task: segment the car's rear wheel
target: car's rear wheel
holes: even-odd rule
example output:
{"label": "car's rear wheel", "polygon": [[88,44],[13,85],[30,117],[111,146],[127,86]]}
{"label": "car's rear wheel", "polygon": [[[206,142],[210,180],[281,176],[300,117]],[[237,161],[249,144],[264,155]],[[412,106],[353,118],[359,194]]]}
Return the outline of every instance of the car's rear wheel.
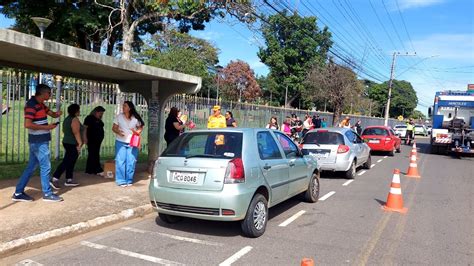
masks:
{"label": "car's rear wheel", "polygon": [[265,231],[268,218],[268,204],[267,200],[263,195],[259,194],[255,194],[251,202],[246,214],[245,218],[241,222],[241,228],[244,235],[248,237],[255,238],[261,236]]}
{"label": "car's rear wheel", "polygon": [[171,224],[179,222],[184,218],[182,217],[162,213],[158,213],[159,217],[163,222]]}
{"label": "car's rear wheel", "polygon": [[371,156],[369,153],[369,156],[366,162],[364,163],[363,168],[366,169],[370,169],[371,167]]}
{"label": "car's rear wheel", "polygon": [[395,149],[396,151],[395,145],[391,151],[389,151],[389,156],[394,156],[395,154]]}
{"label": "car's rear wheel", "polygon": [[398,147],[397,149],[396,147],[396,151],[397,153],[401,153],[401,143]]}
{"label": "car's rear wheel", "polygon": [[313,203],[317,202],[319,198],[320,186],[319,180],[320,176],[320,173],[318,172],[315,173],[314,172],[310,180],[307,191],[305,193],[305,201],[312,203]]}
{"label": "car's rear wheel", "polygon": [[356,161],[354,160],[351,165],[349,169],[345,172],[345,177],[348,179],[354,179],[356,174]]}

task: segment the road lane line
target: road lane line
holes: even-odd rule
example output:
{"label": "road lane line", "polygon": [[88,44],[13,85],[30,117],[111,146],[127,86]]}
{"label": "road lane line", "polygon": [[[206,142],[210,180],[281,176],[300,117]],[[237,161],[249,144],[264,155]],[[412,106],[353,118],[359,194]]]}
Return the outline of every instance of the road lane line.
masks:
{"label": "road lane line", "polygon": [[161,236],[177,240],[190,242],[193,243],[206,245],[215,246],[223,246],[223,244],[207,241],[191,238],[178,236],[169,234],[156,232],[143,230],[129,227],[124,227],[121,229],[125,230],[138,233],[145,234],[157,234]]}
{"label": "road lane line", "polygon": [[378,161],[377,159],[377,163],[379,163],[383,161],[383,159],[379,159]]}
{"label": "road lane line", "polygon": [[371,167],[372,168],[376,165],[374,164],[372,164]]}
{"label": "road lane line", "polygon": [[292,222],[298,218],[306,212],[307,211],[302,210],[300,211],[289,218],[282,223],[278,225],[281,227],[285,227]]}
{"label": "road lane line", "polygon": [[[367,172],[364,170],[357,175],[360,176],[364,174],[365,173]],[[349,181],[351,181],[350,179]]]}
{"label": "road lane line", "polygon": [[318,199],[321,201],[323,201],[327,199],[336,193],[335,191],[332,191],[323,196]]}
{"label": "road lane line", "polygon": [[388,158],[388,156],[384,156],[383,158]]}
{"label": "road lane line", "polygon": [[15,264],[15,265],[19,265],[36,266],[43,266],[43,264],[39,263],[29,259],[24,259],[26,260],[23,260]]}
{"label": "road lane line", "polygon": [[86,241],[81,241],[81,245],[100,250],[104,250],[109,252],[116,253],[127,256],[147,261],[165,265],[185,265],[180,263],[155,257],[150,256],[133,252],[103,245],[90,242]]}
{"label": "road lane line", "polygon": [[[350,180],[346,181],[343,185],[342,183],[342,186],[346,186],[353,182],[355,180]],[[359,175],[361,175],[360,173]]]}
{"label": "road lane line", "polygon": [[221,266],[226,266],[230,265],[235,262],[244,255],[252,250],[252,247],[250,246],[246,246],[236,253],[227,259],[223,262],[218,265]]}

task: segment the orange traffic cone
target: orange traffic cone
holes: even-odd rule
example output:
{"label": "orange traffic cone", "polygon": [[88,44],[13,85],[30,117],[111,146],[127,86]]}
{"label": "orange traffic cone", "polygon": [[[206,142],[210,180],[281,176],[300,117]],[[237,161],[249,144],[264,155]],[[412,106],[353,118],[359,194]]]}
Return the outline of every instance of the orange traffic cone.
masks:
{"label": "orange traffic cone", "polygon": [[421,178],[421,177],[418,171],[417,164],[417,156],[416,145],[414,142],[413,147],[410,156],[410,163],[406,176],[408,177],[417,178]]}
{"label": "orange traffic cone", "polygon": [[401,191],[400,178],[400,170],[398,169],[394,169],[392,182],[391,185],[390,191],[388,195],[386,204],[382,207],[384,210],[389,211],[394,211],[402,213],[406,213],[408,209],[403,207],[403,200]]}
{"label": "orange traffic cone", "polygon": [[416,157],[418,161],[419,157],[418,158],[417,152],[416,141],[414,141],[412,146],[412,150],[411,151],[410,156],[414,154]]}
{"label": "orange traffic cone", "polygon": [[301,261],[301,266],[314,266],[314,262],[313,259],[309,258],[303,258]]}

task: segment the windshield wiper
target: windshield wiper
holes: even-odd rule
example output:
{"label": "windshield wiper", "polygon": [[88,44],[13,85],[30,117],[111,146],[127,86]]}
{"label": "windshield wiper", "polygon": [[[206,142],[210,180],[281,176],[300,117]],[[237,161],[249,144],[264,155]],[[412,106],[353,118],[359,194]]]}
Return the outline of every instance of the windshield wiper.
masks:
{"label": "windshield wiper", "polygon": [[208,154],[196,154],[194,155],[189,155],[185,157],[186,159],[193,158],[219,158],[223,156]]}

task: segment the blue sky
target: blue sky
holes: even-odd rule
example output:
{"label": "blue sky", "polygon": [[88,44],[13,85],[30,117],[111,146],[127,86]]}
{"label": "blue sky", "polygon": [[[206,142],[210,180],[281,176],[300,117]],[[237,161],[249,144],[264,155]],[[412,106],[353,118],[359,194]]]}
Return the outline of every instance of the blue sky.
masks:
{"label": "blue sky", "polygon": [[[474,83],[474,0],[272,0],[268,0],[279,10],[286,7],[296,10],[303,16],[318,16],[318,27],[328,26],[333,35],[335,52],[358,63],[364,71],[358,73],[361,78],[365,78],[369,75],[378,82],[388,80],[390,75],[390,65],[393,52],[414,54],[416,51],[416,56],[397,56],[395,71],[395,78],[410,81],[417,92],[419,100],[418,110],[427,113],[427,106],[431,105],[436,91],[444,89],[465,90],[468,83]],[[258,47],[264,45],[264,41],[255,29],[258,25],[252,30],[230,19],[221,19],[210,22],[204,31],[196,31],[191,34],[211,41],[220,49],[220,64],[224,66],[231,60],[240,59],[249,63],[257,74],[264,75],[268,73],[268,68],[260,62],[257,55]],[[271,14],[276,13],[260,0],[257,11]],[[2,17],[0,27],[9,27],[13,22]]]}

